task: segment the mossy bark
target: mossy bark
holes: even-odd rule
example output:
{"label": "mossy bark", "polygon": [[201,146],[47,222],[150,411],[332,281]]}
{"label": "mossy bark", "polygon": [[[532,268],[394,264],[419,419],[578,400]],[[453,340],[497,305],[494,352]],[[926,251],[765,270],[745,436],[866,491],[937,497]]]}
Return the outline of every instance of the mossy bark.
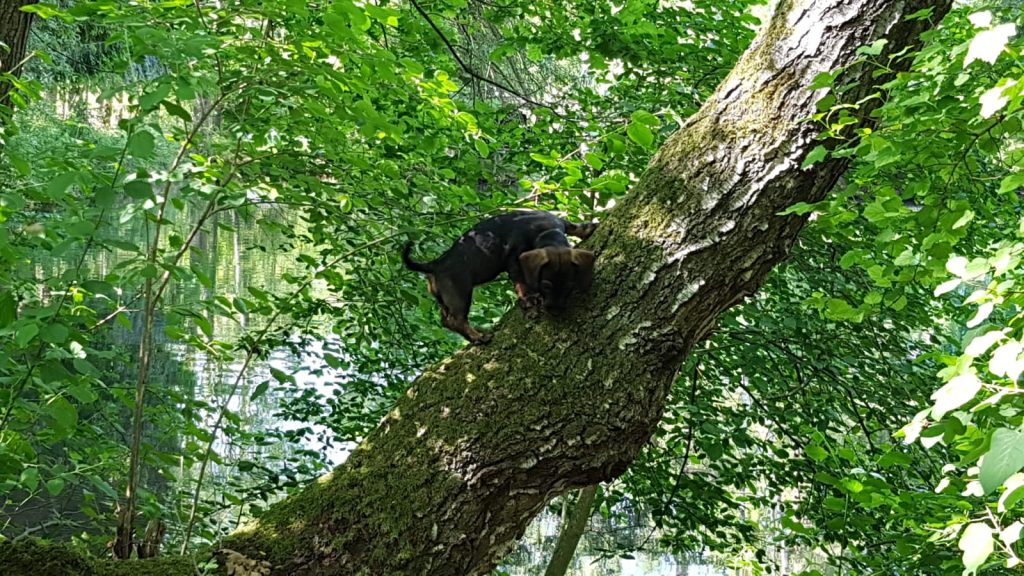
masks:
{"label": "mossy bark", "polygon": [[[566,318],[529,323],[513,312],[501,322],[491,345],[468,348],[423,374],[365,442],[331,475],[271,509],[260,523],[233,535],[224,546],[270,562],[273,574],[474,575],[489,572],[548,500],[566,491],[608,480],[622,473],[654,431],[681,362],[693,345],[707,337],[721,313],[758,289],[769,270],[787,255],[805,219],[777,215],[793,203],[820,201],[846,167],[846,161],[832,159],[801,170],[801,164],[816,144],[817,128],[807,121],[824,92],[807,89],[818,73],[847,68],[840,82],[855,87],[843,97],[852,102],[876,89],[871,67],[857,65],[856,49],[884,37],[888,55],[905,49],[949,9],[949,0],[799,0],[782,2],[777,14],[709,101],[659,151],[633,191],[605,220],[585,246],[599,254],[593,293]],[[905,20],[905,15],[933,6],[932,19]],[[858,111],[865,118],[879,99],[873,99]]]}
{"label": "mossy bark", "polygon": [[[18,75],[20,66],[25,58],[33,14],[21,11],[22,7],[36,3],[38,0],[3,0],[0,4],[0,44],[5,45],[7,50],[0,48],[0,74],[13,74]],[[9,98],[10,84],[0,79],[0,106],[10,106]]]}
{"label": "mossy bark", "polygon": [[[242,568],[235,557],[234,574],[477,576],[491,570],[548,500],[566,491],[608,480],[622,473],[654,432],[681,361],[696,343],[709,335],[720,313],[756,291],[771,268],[786,256],[805,220],[777,214],[794,203],[820,200],[846,168],[846,161],[831,159],[802,170],[800,165],[817,143],[815,126],[807,122],[823,92],[806,89],[818,73],[847,68],[841,82],[856,87],[843,97],[852,102],[876,89],[871,68],[857,65],[856,48],[885,37],[887,53],[899,53],[948,10],[950,0],[783,0],[775,17],[707,103],[659,151],[633,191],[605,220],[585,246],[599,253],[593,293],[567,317],[527,323],[515,311],[501,322],[491,345],[468,348],[423,374],[371,435],[337,471],[270,509],[259,523],[235,533],[223,545],[257,562]],[[933,6],[932,19],[905,20],[905,16]],[[872,99],[858,111],[865,119],[879,99]]]}
{"label": "mossy bark", "polygon": [[36,539],[26,539],[16,542],[0,542],[0,573],[4,576],[190,576],[195,574],[195,559],[181,556],[135,561],[98,560],[86,557],[66,546],[46,543]]}

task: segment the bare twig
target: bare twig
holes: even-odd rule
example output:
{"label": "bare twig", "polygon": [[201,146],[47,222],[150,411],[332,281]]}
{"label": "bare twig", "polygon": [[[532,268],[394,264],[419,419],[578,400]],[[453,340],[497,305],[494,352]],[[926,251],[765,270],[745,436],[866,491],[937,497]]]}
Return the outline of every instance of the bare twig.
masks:
{"label": "bare twig", "polygon": [[426,21],[442,41],[455,60],[464,71],[470,76],[478,80],[518,98],[533,106],[550,110],[553,115],[560,118],[565,118],[559,113],[550,105],[538,102],[512,89],[505,85],[495,81],[480,74],[467,65],[457,51],[455,47],[443,32],[424,9],[415,0],[411,0],[412,5],[416,10]]}

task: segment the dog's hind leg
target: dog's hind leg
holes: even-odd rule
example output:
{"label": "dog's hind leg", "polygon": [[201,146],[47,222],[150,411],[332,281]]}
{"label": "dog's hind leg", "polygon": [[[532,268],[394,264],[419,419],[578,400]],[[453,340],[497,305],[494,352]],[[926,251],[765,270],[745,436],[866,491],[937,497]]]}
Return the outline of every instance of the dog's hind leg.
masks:
{"label": "dog's hind leg", "polygon": [[468,316],[472,300],[472,284],[468,281],[464,284],[457,282],[441,282],[439,277],[436,287],[439,291],[435,294],[441,305],[441,313],[442,323],[446,328],[463,336],[473,344],[484,344],[490,341],[492,336],[476,329],[469,323]]}
{"label": "dog's hind leg", "polygon": [[478,330],[471,325],[466,317],[459,317],[453,314],[442,312],[442,322],[446,328],[460,334],[473,344],[479,345],[488,343],[492,339],[492,335]]}

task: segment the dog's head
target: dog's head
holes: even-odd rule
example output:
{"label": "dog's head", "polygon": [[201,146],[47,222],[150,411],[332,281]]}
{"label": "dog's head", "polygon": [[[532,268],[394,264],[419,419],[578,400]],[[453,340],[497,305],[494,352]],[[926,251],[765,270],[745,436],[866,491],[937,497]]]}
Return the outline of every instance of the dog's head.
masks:
{"label": "dog's head", "polygon": [[585,293],[591,286],[593,275],[593,267],[596,256],[593,252],[567,247],[546,247],[525,252],[520,255],[519,260],[527,286],[541,295],[544,307],[551,312],[557,313],[565,310],[568,306],[572,295]]}

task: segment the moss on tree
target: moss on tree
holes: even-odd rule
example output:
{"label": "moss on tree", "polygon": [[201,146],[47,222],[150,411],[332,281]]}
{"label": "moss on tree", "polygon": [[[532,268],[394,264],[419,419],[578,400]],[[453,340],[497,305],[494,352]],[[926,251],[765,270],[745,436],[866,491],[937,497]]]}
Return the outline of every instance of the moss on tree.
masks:
{"label": "moss on tree", "polygon": [[199,560],[195,558],[177,556],[143,560],[116,561],[112,560],[101,560],[90,558],[66,545],[49,543],[38,539],[28,538],[14,542],[0,542],[0,572],[5,576],[187,576],[195,574],[194,567]]}

